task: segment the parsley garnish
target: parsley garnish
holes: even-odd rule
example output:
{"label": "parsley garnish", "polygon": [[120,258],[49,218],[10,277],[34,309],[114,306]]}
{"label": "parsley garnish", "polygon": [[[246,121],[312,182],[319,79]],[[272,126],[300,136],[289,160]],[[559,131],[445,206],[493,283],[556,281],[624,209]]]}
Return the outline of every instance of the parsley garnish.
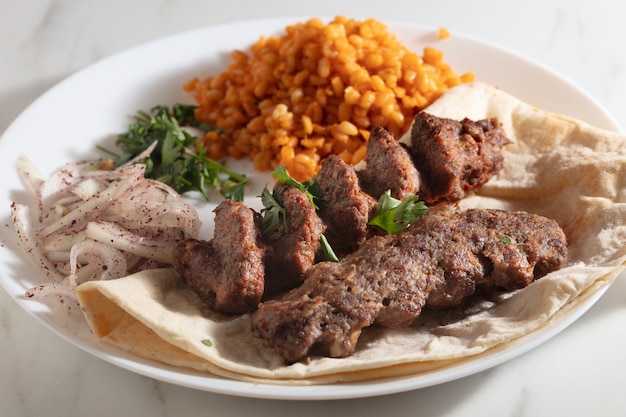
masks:
{"label": "parsley garnish", "polygon": [[[274,231],[281,221],[286,222],[285,209],[280,194],[275,191],[270,192],[266,185],[260,197],[263,205],[262,213],[264,215],[262,223],[264,235],[270,234]],[[309,181],[303,183],[296,180],[290,176],[285,167],[281,165],[276,168],[272,173],[273,177],[282,182],[294,187],[303,192],[316,210],[318,209],[316,202],[319,198],[321,191],[315,178]]]}
{"label": "parsley garnish", "polygon": [[204,339],[200,342],[203,344],[209,347],[212,347],[213,345],[212,341],[209,339]]}
{"label": "parsley garnish", "polygon": [[286,169],[286,167],[281,165],[276,168],[271,174],[278,180],[294,187],[298,189],[304,193],[307,197],[316,210],[319,208],[315,201],[320,198],[321,190],[317,181],[315,177],[309,181],[303,183],[296,180],[290,176]]}
{"label": "parsley garnish", "polygon": [[274,191],[270,192],[266,186],[264,188],[260,197],[264,208],[261,211],[263,215],[262,224],[262,235],[268,235],[274,232],[280,223],[280,221],[286,222],[286,213],[281,196],[278,192]]}
{"label": "parsley garnish", "polygon": [[320,248],[317,255],[320,259],[324,261],[339,262],[338,258],[331,246],[326,237],[322,234],[319,239],[320,244]]}
{"label": "parsley garnish", "polygon": [[512,243],[512,239],[508,236],[504,236],[501,238],[501,242],[505,244],[510,244]]}
{"label": "parsley garnish", "polygon": [[401,201],[392,197],[389,189],[380,197],[377,208],[369,224],[378,226],[385,230],[387,233],[396,234],[407,228],[412,223],[427,214],[428,208],[423,201],[419,201],[419,197],[416,195],[409,196]]}
{"label": "parsley garnish", "polygon": [[154,148],[150,154],[139,161],[146,164],[145,177],[155,179],[168,185],[181,194],[190,191],[198,191],[208,200],[207,188],[218,189],[224,197],[237,201],[243,201],[244,188],[248,181],[246,176],[232,171],[216,161],[207,157],[204,147],[197,145],[198,138],[180,127],[185,126],[196,128],[206,132],[211,127],[197,122],[194,117],[195,106],[191,105],[175,104],[171,110],[165,106],[156,106],[150,112],[138,111],[127,132],[118,136],[116,144],[122,151],[121,155],[104,150],[115,157],[114,164],[120,166],[138,156],[154,144]]}
{"label": "parsley garnish", "polygon": [[[427,214],[428,208],[423,201],[419,201],[419,197],[415,195],[410,196],[401,201],[392,197],[389,189],[380,197],[376,211],[368,224],[380,227],[390,234],[396,234],[407,228],[410,224]],[[266,186],[260,196],[263,204],[262,234],[267,235],[275,231],[281,221],[286,222],[286,212],[280,194],[275,191],[270,192]],[[321,200],[321,191],[316,178],[303,183],[299,182],[291,177],[284,166],[280,166],[273,171],[272,175],[278,180],[294,187],[305,193],[313,206],[318,209],[316,201]],[[338,258],[324,235],[321,235],[318,256],[321,260],[339,262]]]}
{"label": "parsley garnish", "polygon": [[[286,211],[281,197],[279,193],[275,191],[270,192],[266,185],[260,197],[264,208],[261,210],[263,214],[262,225],[262,233],[267,236],[275,231],[281,221],[285,223],[285,229],[287,228],[286,221]],[[290,176],[284,166],[278,166],[271,174],[278,180],[296,188],[303,192],[316,210],[319,208],[315,202],[321,197],[321,191],[315,178],[309,181],[303,183],[296,180]],[[321,260],[339,262],[338,258],[323,233],[319,238],[320,246],[318,256]]]}

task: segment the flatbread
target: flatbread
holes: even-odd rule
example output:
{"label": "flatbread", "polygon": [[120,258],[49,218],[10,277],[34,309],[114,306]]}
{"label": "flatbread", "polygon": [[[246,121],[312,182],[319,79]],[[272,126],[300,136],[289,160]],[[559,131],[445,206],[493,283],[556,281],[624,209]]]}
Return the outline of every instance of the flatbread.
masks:
{"label": "flatbread", "polygon": [[479,119],[497,117],[513,143],[504,148],[505,168],[475,195],[464,200],[461,206],[529,211],[555,219],[565,231],[570,247],[565,267],[540,279],[524,289],[479,300],[465,311],[455,310],[444,313],[426,312],[409,327],[397,329],[368,328],[361,334],[355,354],[347,358],[312,357],[302,362],[285,366],[282,358],[251,332],[249,315],[227,316],[207,309],[173,269],[151,270],[113,281],[94,281],[81,284],[77,290],[79,302],[96,337],[141,356],[230,378],[259,382],[312,384],[362,380],[417,373],[448,366],[502,347],[520,337],[541,328],[575,308],[611,283],[626,266],[626,136],[592,127],[580,121],[542,111],[490,85],[475,82],[452,88],[425,111],[442,117]]}

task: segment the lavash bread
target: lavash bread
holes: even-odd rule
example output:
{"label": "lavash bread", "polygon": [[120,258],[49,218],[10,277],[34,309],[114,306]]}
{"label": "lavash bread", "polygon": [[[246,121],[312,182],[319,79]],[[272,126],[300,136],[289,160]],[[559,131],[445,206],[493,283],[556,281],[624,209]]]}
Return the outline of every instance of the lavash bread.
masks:
{"label": "lavash bread", "polygon": [[565,231],[569,245],[568,260],[563,269],[549,274],[524,289],[477,301],[471,308],[443,313],[426,312],[409,327],[397,329],[370,328],[362,333],[356,352],[352,356],[342,359],[311,357],[306,361],[288,365],[250,331],[249,315],[226,316],[209,310],[183,282],[173,269],[147,271],[113,281],[86,282],[78,287],[77,294],[86,317],[96,337],[142,357],[235,379],[258,382],[311,384],[363,380],[423,372],[486,355],[548,325],[569,313],[612,282],[626,266],[626,136],[592,127],[583,122],[540,110],[490,85],[475,83],[461,85],[450,90],[425,110],[440,117],[477,119],[497,117],[513,143],[505,147],[505,168],[475,195],[462,201],[462,207],[498,208],[531,212],[555,219]]}

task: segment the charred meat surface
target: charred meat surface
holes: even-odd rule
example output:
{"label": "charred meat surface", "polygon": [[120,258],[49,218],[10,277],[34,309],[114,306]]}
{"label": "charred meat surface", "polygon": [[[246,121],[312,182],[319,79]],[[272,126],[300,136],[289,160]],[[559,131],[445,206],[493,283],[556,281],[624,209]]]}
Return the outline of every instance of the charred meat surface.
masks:
{"label": "charred meat surface", "polygon": [[224,200],[215,210],[215,226],[214,237],[210,242],[193,239],[185,239],[178,243],[174,252],[175,267],[191,288],[210,306],[223,312],[238,313],[248,312],[256,308],[264,292],[264,266],[263,259],[264,253],[256,223],[255,212],[242,203],[236,203],[230,200]]}
{"label": "charred meat surface", "polygon": [[391,190],[391,196],[397,199],[402,200],[407,197],[418,193],[420,184],[419,175],[406,149],[387,131],[382,127],[374,127],[370,133],[367,147],[366,166],[362,171],[357,171],[362,189],[377,200],[386,190]]}
{"label": "charred meat surface", "polygon": [[280,194],[285,211],[286,218],[284,222],[280,222],[275,231],[263,239],[266,244],[266,251],[264,259],[265,265],[265,294],[270,294],[294,288],[302,283],[304,274],[314,264],[316,253],[320,246],[319,238],[326,228],[314,207],[303,192],[294,187],[279,182],[274,188]]}
{"label": "charred meat surface", "polygon": [[520,211],[509,211],[471,209],[456,213],[444,212],[431,216],[427,215],[407,229],[405,233],[415,235],[432,246],[432,258],[444,272],[444,280],[437,283],[428,296],[427,307],[442,309],[457,306],[467,297],[473,294],[477,285],[493,286],[508,290],[524,288],[534,280],[561,267],[567,257],[567,242],[563,231],[555,221],[541,216]]}
{"label": "charred meat surface", "polygon": [[367,238],[370,211],[374,210],[377,204],[376,200],[361,190],[356,172],[352,166],[344,162],[339,156],[331,155],[323,163],[317,178],[322,194],[322,200],[320,204],[319,215],[327,226],[325,235],[335,252],[342,254],[350,253],[358,247]]}
{"label": "charred meat surface", "polygon": [[263,302],[252,316],[252,327],[268,346],[272,347],[289,362],[295,362],[313,353],[334,357],[345,357],[353,353],[362,329],[375,323],[385,327],[408,326],[420,313],[426,304],[441,308],[454,306],[473,293],[476,285],[485,284],[508,288],[521,288],[537,278],[561,266],[567,255],[567,243],[562,231],[554,221],[529,213],[474,209],[463,212],[445,212],[427,215],[404,233],[371,238],[339,263],[326,262],[317,264],[310,269],[302,286],[290,292],[280,300]]}
{"label": "charred meat surface", "polygon": [[428,274],[421,265],[428,262],[427,254],[414,249],[415,238],[411,236],[386,235],[369,239],[355,252],[349,255],[340,263],[327,262],[319,263],[310,269],[302,286],[289,293],[280,300],[261,303],[258,310],[252,314],[252,328],[288,362],[295,362],[312,353],[334,357],[344,357],[352,354],[362,329],[371,325],[377,320],[388,327],[410,324],[419,314],[426,300],[434,275]]}
{"label": "charred meat surface", "polygon": [[437,117],[422,111],[415,118],[411,132],[410,154],[417,169],[421,175],[420,197],[431,204],[443,201],[456,202],[481,186],[502,169],[504,160],[501,150],[510,141],[496,119],[473,121],[466,118],[461,121]]}

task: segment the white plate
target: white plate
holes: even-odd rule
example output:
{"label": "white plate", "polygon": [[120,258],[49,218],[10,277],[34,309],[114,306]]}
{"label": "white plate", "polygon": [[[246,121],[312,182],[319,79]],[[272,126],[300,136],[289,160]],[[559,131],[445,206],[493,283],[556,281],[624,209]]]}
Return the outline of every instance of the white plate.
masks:
{"label": "white plate", "polygon": [[[0,282],[17,304],[54,332],[90,354],[137,373],[175,384],[213,392],[252,397],[283,399],[335,399],[379,395],[416,389],[460,378],[489,368],[516,357],[554,336],[582,315],[602,294],[597,294],[575,310],[540,331],[528,335],[498,351],[450,368],[407,377],[372,382],[305,387],[301,386],[276,386],[233,381],[171,367],[137,357],[97,341],[91,334],[78,307],[67,313],[54,307],[55,299],[46,304],[24,298],[27,289],[41,282],[42,277],[17,250],[9,212],[10,202],[24,199],[22,188],[12,166],[20,153],[25,153],[46,176],[65,162],[99,156],[96,144],[111,144],[116,135],[127,128],[130,118],[138,109],[148,109],[157,104],[172,104],[176,102],[193,102],[192,98],[182,91],[182,84],[196,76],[202,77],[222,71],[230,61],[229,54],[232,49],[245,49],[263,35],[279,34],[285,26],[307,19],[295,18],[243,22],[206,28],[162,39],[113,56],[76,73],[47,92],[22,113],[7,130],[0,141],[0,163],[2,222],[5,226],[0,253]],[[564,114],[610,130],[620,130],[618,124],[597,102],[569,81],[536,63],[490,44],[456,34],[444,41],[437,39],[435,28],[389,22],[389,26],[408,47],[419,53],[428,44],[444,51],[446,60],[457,73],[474,72],[478,80],[493,84],[540,108]],[[262,187],[266,177],[256,176],[256,187]],[[209,216],[208,208],[201,207],[201,216],[206,220]],[[259,195],[253,190],[250,195]]]}

